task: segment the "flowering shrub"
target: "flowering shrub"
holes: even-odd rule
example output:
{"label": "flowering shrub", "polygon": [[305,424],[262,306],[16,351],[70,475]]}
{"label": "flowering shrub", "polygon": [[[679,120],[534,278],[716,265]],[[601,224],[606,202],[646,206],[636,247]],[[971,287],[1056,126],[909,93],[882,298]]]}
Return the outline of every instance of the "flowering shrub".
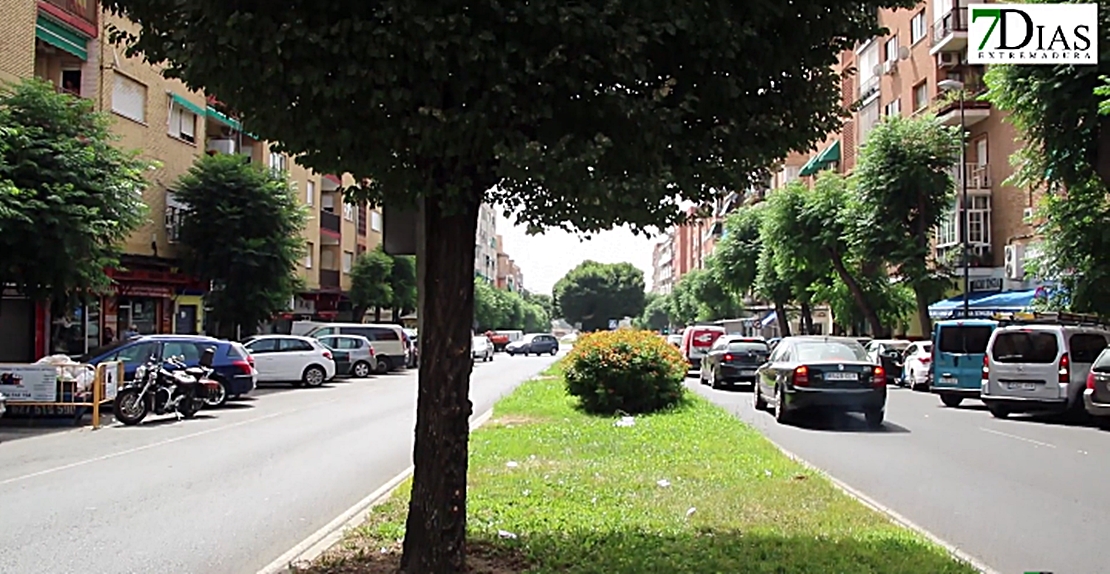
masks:
{"label": "flowering shrub", "polygon": [[611,414],[620,410],[630,414],[651,412],[674,405],[682,398],[688,365],[680,352],[656,333],[649,331],[618,330],[593,333],[580,337],[564,361],[564,376],[568,393],[579,398],[582,409],[594,413]]}

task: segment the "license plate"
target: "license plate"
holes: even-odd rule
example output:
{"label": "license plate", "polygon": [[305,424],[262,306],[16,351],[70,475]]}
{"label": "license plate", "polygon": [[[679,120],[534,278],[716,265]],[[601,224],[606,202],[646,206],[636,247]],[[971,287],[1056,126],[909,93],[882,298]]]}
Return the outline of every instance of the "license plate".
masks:
{"label": "license plate", "polygon": [[754,376],[756,375],[756,371],[750,370],[744,370],[742,371],[741,372],[741,376]]}
{"label": "license plate", "polygon": [[950,385],[954,386],[957,385],[957,378],[949,376],[941,377],[941,383],[945,385]]}
{"label": "license plate", "polygon": [[1037,387],[1035,383],[1007,383],[1006,387],[1011,390],[1033,390]]}
{"label": "license plate", "polygon": [[837,372],[833,373],[829,373],[825,374],[825,379],[831,381],[854,381],[858,380],[858,375],[854,373],[848,373]]}

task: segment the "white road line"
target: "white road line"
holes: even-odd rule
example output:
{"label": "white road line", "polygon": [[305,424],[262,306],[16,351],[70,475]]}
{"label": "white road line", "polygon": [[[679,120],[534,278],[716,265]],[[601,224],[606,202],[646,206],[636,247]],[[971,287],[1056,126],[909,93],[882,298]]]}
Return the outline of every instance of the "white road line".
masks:
{"label": "white road line", "polygon": [[[305,409],[291,409],[262,416],[180,436],[153,443],[75,462],[11,478],[0,480],[0,486],[6,485],[94,463],[119,457],[202,436],[277,417],[283,415],[299,411]],[[325,403],[317,403],[313,406]]]}
{"label": "white road line", "polygon": [[1020,436],[1007,433],[991,429],[984,427],[980,427],[980,429],[986,432],[1022,441],[1036,445],[1052,448],[1057,448],[1056,445],[1050,444]]}
{"label": "white road line", "polygon": [[[258,571],[258,574],[282,574],[290,572],[292,566],[312,562],[342,539],[347,531],[364,523],[373,507],[385,501],[400,484],[412,474],[414,467],[410,466],[370,494],[298,544]],[[483,425],[492,417],[493,409],[491,408],[471,421],[470,426],[471,432]]]}

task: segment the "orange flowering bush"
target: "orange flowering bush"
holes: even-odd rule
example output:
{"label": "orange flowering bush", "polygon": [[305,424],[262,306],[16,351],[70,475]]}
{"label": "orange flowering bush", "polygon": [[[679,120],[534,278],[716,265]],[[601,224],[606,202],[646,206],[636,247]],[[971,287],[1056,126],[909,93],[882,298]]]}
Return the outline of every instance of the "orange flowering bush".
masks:
{"label": "orange flowering bush", "polygon": [[674,405],[682,398],[688,365],[680,352],[653,331],[617,330],[587,334],[580,337],[564,361],[564,377],[568,393],[578,398],[583,409],[591,413],[612,414],[619,410],[631,414],[652,412]]}

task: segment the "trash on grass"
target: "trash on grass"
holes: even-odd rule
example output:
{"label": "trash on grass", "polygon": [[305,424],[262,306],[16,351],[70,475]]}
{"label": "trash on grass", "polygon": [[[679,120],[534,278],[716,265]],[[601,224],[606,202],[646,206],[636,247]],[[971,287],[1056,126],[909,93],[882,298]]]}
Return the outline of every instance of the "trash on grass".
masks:
{"label": "trash on grass", "polygon": [[520,464],[515,461],[509,461],[506,463],[506,467],[511,468],[517,468]]}
{"label": "trash on grass", "polygon": [[517,534],[507,531],[503,530],[499,530],[498,533],[499,537],[503,539],[516,539],[518,538]]}
{"label": "trash on grass", "polygon": [[671,482],[669,480],[665,479],[660,479],[662,480],[657,481],[657,486],[665,488],[671,486]]}
{"label": "trash on grass", "polygon": [[686,511],[685,515],[687,519],[688,518],[693,515],[696,511],[696,507],[691,507]]}
{"label": "trash on grass", "polygon": [[635,424],[635,419],[629,415],[622,417],[614,423],[614,426],[619,427],[633,427]]}

